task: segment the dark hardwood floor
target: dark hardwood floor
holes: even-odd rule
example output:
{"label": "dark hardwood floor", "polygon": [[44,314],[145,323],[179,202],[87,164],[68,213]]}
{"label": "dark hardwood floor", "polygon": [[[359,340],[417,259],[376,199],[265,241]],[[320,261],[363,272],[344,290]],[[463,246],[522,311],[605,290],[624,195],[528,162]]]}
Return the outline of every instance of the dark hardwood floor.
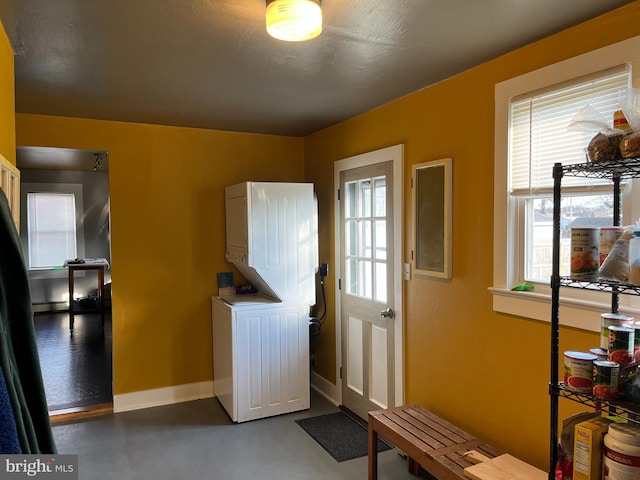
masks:
{"label": "dark hardwood floor", "polygon": [[69,314],[65,312],[39,313],[34,315],[37,343],[48,407],[50,412],[108,403],[112,402],[112,350],[111,317],[110,311],[106,313],[104,331],[100,325],[100,315],[96,313],[76,315],[73,333],[69,332]]}

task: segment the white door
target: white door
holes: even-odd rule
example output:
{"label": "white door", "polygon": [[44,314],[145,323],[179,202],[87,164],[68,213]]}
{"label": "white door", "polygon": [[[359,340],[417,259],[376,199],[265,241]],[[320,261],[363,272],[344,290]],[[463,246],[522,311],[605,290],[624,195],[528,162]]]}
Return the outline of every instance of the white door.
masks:
{"label": "white door", "polygon": [[366,420],[368,411],[398,405],[402,400],[402,320],[398,306],[401,302],[401,279],[399,259],[401,220],[393,204],[402,202],[401,188],[394,184],[394,159],[388,157],[392,152],[386,149],[368,154],[370,160],[379,162],[341,170],[339,174],[340,199],[339,204],[339,298],[341,377],[342,404]]}

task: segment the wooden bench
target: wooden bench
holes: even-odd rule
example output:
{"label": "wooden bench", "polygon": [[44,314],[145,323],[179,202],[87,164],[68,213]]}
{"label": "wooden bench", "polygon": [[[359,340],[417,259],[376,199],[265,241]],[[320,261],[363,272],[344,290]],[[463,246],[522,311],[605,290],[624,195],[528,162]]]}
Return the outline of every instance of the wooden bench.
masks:
{"label": "wooden bench", "polygon": [[463,455],[471,449],[489,458],[497,457],[500,452],[419,406],[415,405],[407,405],[393,408],[369,412],[368,417],[368,480],[377,480],[377,447],[378,435],[383,437],[407,456],[408,471],[414,475],[418,475],[420,466],[440,480],[465,480],[464,468],[474,465]]}

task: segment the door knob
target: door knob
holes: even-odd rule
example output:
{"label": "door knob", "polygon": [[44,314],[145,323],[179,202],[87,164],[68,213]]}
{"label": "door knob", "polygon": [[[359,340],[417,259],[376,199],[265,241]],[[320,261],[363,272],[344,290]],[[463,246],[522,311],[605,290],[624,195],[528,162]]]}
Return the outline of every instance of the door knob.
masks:
{"label": "door knob", "polygon": [[393,318],[394,314],[394,311],[390,308],[386,308],[386,309],[381,311],[380,313],[381,317],[388,318]]}

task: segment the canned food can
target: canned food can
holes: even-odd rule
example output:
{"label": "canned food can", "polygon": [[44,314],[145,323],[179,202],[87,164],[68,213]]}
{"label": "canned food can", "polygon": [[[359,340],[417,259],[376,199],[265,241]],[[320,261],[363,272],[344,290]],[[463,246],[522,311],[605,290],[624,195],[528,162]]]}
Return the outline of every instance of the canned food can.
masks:
{"label": "canned food can", "polygon": [[618,397],[619,391],[619,372],[620,366],[618,363],[606,360],[604,361],[597,360],[593,362],[593,395],[599,398],[608,399],[614,399]]}
{"label": "canned food can", "polygon": [[580,393],[592,393],[593,389],[593,375],[594,361],[598,360],[594,354],[574,351],[566,351],[564,354],[564,383],[567,389]]}
{"label": "canned food can", "polygon": [[622,326],[609,326],[609,343],[608,354],[609,360],[619,363],[622,368],[623,368],[632,363],[634,350],[635,336],[635,332],[633,328]]}
{"label": "canned food can", "polygon": [[601,328],[600,347],[607,350],[609,347],[609,326],[633,326],[634,321],[634,317],[622,314],[614,313],[603,313],[601,316]]}
{"label": "canned food can", "polygon": [[600,234],[599,249],[600,267],[612,249],[615,243],[624,231],[624,227],[600,227]]}
{"label": "canned food can", "polygon": [[571,263],[570,274],[571,278],[578,280],[592,281],[597,280],[600,262],[599,254],[600,232],[600,227],[586,227],[582,228],[571,228]]}
{"label": "canned food can", "polygon": [[[608,360],[608,352],[606,349],[600,348],[591,348],[588,352],[596,356],[598,361]],[[607,340],[607,345],[608,343],[608,338]]]}

